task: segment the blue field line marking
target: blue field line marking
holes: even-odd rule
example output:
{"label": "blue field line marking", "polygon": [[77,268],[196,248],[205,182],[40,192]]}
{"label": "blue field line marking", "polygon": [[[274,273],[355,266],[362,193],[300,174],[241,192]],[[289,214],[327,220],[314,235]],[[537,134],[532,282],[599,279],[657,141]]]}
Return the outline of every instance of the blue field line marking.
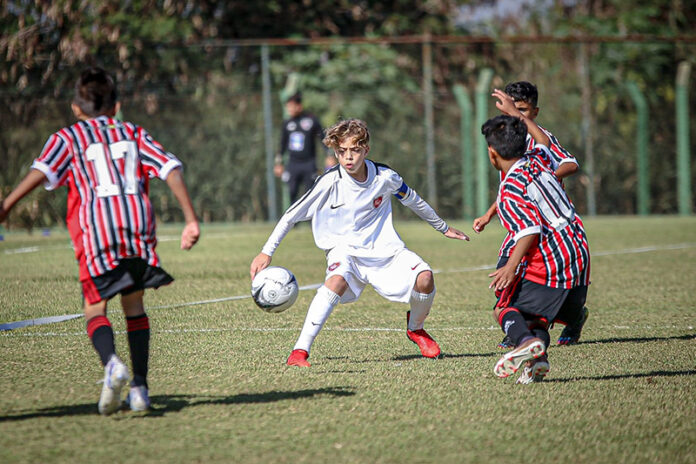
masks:
{"label": "blue field line marking", "polygon": [[83,316],[83,314],[70,314],[72,315],[67,315],[47,317],[26,320],[3,324],[0,325],[0,330],[4,331],[9,330],[31,326],[42,325],[61,322],[74,319]]}
{"label": "blue field line marking", "polygon": [[[674,250],[696,247],[696,242],[686,242],[686,243],[662,245],[649,247],[643,247],[595,252],[590,253],[592,257],[651,252],[655,251]],[[62,322],[74,319],[83,316],[83,314],[72,314],[68,315],[47,317],[0,324],[0,331],[6,331],[26,327]],[[228,297],[168,305],[150,307],[146,308],[147,310],[176,308],[202,305],[207,304],[251,298],[251,295],[240,295]],[[495,269],[495,266],[487,265],[472,267],[454,268],[443,270],[433,269],[433,273],[437,274],[442,273],[471,272]],[[319,288],[324,283],[316,283],[299,287],[299,290],[311,290]]]}
{"label": "blue field line marking", "polygon": [[[0,324],[0,331],[14,330],[18,328],[62,322],[78,318],[84,315],[80,313],[60,316],[56,316],[32,319],[2,324]],[[202,305],[230,301],[246,299],[251,298],[251,295],[240,295],[228,297],[176,304],[150,307],[145,310],[166,309]],[[319,283],[299,287],[299,290],[310,290],[318,288],[323,284]]]}

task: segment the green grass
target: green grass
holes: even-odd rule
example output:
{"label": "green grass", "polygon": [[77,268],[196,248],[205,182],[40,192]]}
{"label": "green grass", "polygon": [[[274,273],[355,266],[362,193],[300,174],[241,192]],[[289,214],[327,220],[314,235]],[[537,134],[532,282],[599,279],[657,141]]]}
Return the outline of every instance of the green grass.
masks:
{"label": "green grass", "polygon": [[[0,333],[0,462],[230,462],[261,463],[545,462],[666,463],[696,462],[696,313],[693,294],[696,282],[696,218],[654,217],[587,218],[586,223],[593,257],[588,306],[591,312],[580,345],[550,348],[551,371],[545,383],[522,386],[494,377],[491,369],[501,353],[495,346],[502,336],[491,316],[492,297],[486,271],[470,269],[494,264],[502,230],[493,226],[467,244],[446,239],[421,222],[401,222],[396,225],[408,245],[436,268],[437,300],[426,325],[444,350],[442,360],[423,360],[404,334],[406,305],[387,302],[368,289],[357,303],[337,307],[314,346],[309,370],[284,367],[314,292],[302,290],[296,304],[283,314],[271,315],[259,311],[249,299],[190,306],[155,308],[249,293],[248,265],[270,232],[271,225],[206,225],[201,242],[190,253],[178,250],[178,227],[161,227],[159,251],[166,269],[178,279],[173,285],[145,294],[153,331],[150,386],[154,409],[148,413],[121,412],[106,418],[96,414],[102,369],[85,333],[83,319]],[[50,237],[11,233],[0,244],[0,323],[47,316],[79,313],[81,306],[76,267],[65,231],[53,231]],[[309,227],[293,229],[272,261],[294,271],[301,285],[322,282],[326,263],[322,253],[314,247]],[[128,359],[124,323],[116,299],[110,304],[118,351]],[[15,253],[25,247],[39,247],[37,252]],[[454,223],[464,230],[470,230],[469,223]],[[629,250],[653,246],[652,251]],[[551,331],[554,341],[561,329]]]}

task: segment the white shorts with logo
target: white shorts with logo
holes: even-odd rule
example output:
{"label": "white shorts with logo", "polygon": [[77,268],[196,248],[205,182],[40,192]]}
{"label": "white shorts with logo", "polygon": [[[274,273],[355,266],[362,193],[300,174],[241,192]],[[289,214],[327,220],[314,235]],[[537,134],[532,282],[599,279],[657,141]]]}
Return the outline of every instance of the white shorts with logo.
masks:
{"label": "white shorts with logo", "polygon": [[344,304],[356,301],[360,296],[366,285],[370,284],[380,295],[391,301],[406,303],[410,300],[412,290],[415,284],[418,274],[426,270],[431,271],[431,267],[415,253],[405,248],[397,252],[393,257],[380,258],[357,257],[348,254],[346,249],[334,248],[327,254],[327,266],[326,279],[335,275],[340,275],[347,281],[348,288],[339,301]]}

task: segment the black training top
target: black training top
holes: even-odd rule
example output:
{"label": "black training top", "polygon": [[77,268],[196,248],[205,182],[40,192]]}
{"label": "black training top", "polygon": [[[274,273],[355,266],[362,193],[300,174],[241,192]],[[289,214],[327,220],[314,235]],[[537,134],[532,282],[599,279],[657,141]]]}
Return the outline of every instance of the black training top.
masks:
{"label": "black training top", "polygon": [[284,121],[281,139],[280,154],[284,154],[287,150],[289,153],[289,161],[292,163],[315,161],[316,157],[316,147],[315,138],[319,138],[320,143],[323,138],[323,130],[319,121],[314,115],[303,111],[301,114],[293,118]]}

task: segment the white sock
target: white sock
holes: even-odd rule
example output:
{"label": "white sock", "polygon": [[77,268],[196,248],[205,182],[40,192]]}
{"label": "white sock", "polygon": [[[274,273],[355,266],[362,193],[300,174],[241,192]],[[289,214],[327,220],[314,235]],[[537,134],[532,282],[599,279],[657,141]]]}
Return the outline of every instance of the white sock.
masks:
{"label": "white sock", "polygon": [[318,290],[308,310],[304,325],[299,337],[293,349],[301,349],[310,352],[311,345],[340,299],[339,295],[322,285]]}
{"label": "white sock", "polygon": [[410,316],[408,325],[408,329],[412,331],[422,329],[424,325],[424,322],[429,313],[432,306],[436,291],[435,287],[432,292],[428,294],[418,292],[414,289],[411,293],[410,301]]}

